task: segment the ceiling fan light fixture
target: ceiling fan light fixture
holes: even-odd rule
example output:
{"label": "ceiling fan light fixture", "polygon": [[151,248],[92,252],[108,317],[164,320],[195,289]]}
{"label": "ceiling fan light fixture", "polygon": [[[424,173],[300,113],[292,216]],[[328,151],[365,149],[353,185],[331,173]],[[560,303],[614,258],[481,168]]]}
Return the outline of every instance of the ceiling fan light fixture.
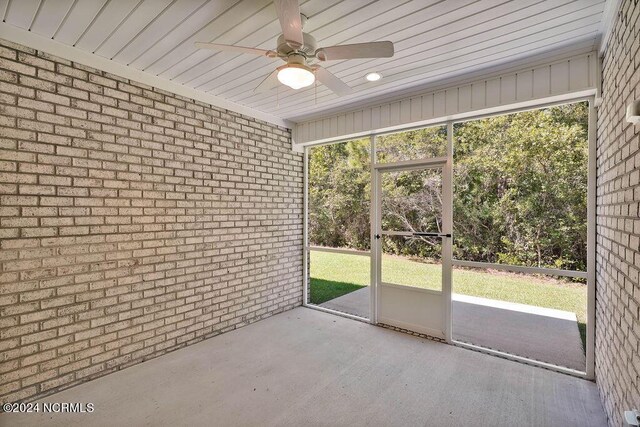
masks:
{"label": "ceiling fan light fixture", "polygon": [[315,75],[311,69],[311,68],[301,64],[287,64],[279,69],[277,76],[278,80],[283,84],[295,90],[310,86],[315,82]]}
{"label": "ceiling fan light fixture", "polygon": [[[342,80],[326,68],[320,65],[316,61],[327,61],[372,58],[391,58],[394,54],[394,46],[392,41],[380,41],[328,46],[318,46],[315,38],[303,30],[308,17],[300,13],[300,0],[272,0],[274,4],[282,32],[276,39],[276,46],[275,50],[269,50],[253,47],[206,42],[195,42],[195,48],[256,55],[285,61],[287,65],[275,68],[254,88],[253,93],[262,93],[275,88],[282,84],[296,90],[311,86],[315,83],[321,83],[337,96],[343,96],[353,93],[353,89]],[[382,77],[376,73],[376,77],[372,74],[369,80],[375,81]]]}
{"label": "ceiling fan light fixture", "polygon": [[374,82],[380,80],[382,77],[383,76],[379,73],[375,72],[371,72],[367,74],[366,73],[365,79],[371,82]]}

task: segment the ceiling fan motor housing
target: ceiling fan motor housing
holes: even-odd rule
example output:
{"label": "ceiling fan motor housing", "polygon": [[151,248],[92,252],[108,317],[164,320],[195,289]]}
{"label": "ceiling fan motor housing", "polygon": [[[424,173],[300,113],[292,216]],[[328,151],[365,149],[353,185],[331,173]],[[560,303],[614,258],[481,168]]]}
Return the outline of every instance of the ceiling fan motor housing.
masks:
{"label": "ceiling fan motor housing", "polygon": [[296,49],[291,48],[284,39],[284,35],[280,35],[277,40],[277,50],[278,56],[285,57],[285,58],[291,55],[296,53],[304,55],[306,58],[310,59],[314,58],[315,52],[317,48],[317,44],[315,39],[312,35],[303,32],[303,44],[300,48]]}

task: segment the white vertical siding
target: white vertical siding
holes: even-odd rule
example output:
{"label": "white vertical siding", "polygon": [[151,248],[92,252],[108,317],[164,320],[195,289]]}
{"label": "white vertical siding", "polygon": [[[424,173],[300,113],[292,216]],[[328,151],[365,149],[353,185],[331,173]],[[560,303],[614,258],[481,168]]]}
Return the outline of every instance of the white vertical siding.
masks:
{"label": "white vertical siding", "polygon": [[413,125],[440,119],[451,118],[473,112],[494,108],[508,108],[522,103],[551,98],[578,92],[595,91],[597,84],[596,80],[598,59],[596,51],[524,69],[518,71],[490,77],[429,93],[418,94],[401,99],[349,112],[336,114],[331,116],[297,123],[294,130],[295,144],[304,144],[335,140],[361,135],[390,128]]}

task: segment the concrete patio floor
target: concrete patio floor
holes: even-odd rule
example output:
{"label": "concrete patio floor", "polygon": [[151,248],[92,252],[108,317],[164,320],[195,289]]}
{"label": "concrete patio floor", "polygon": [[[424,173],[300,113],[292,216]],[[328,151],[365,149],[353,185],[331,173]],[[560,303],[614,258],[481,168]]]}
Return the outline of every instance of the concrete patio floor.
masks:
{"label": "concrete patio floor", "polygon": [[[570,312],[454,294],[453,299],[453,339],[460,341],[581,371],[585,370],[586,362],[576,316]],[[369,288],[366,287],[321,304],[319,306],[369,319]]]}
{"label": "concrete patio floor", "polygon": [[401,333],[305,308],[298,308],[50,396],[42,400],[49,402],[92,402],[96,410],[89,414],[1,414],[0,425],[6,426],[252,426],[461,426],[605,426],[607,422],[594,383],[569,376]]}

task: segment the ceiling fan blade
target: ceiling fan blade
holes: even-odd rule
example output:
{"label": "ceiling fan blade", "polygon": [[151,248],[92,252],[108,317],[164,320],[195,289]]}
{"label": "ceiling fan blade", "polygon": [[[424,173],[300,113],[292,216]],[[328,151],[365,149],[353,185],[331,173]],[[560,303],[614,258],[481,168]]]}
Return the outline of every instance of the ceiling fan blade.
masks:
{"label": "ceiling fan blade", "polygon": [[274,0],[274,4],[276,8],[277,13],[283,32],[285,41],[293,49],[299,49],[303,44],[302,25],[298,0]]}
{"label": "ceiling fan blade", "polygon": [[260,49],[240,46],[221,44],[214,43],[196,42],[195,46],[200,49],[204,49],[226,51],[234,52],[239,53],[245,53],[258,55],[270,57],[277,57],[277,53],[273,51],[269,50]]}
{"label": "ceiling fan blade", "polygon": [[345,83],[340,79],[330,72],[324,68],[319,66],[315,66],[313,67],[317,80],[326,86],[335,93],[340,96],[346,95],[352,93],[352,89]]}
{"label": "ceiling fan blade", "polygon": [[254,93],[263,93],[277,87],[280,83],[277,77],[278,71],[277,69],[271,73],[254,89]]}
{"label": "ceiling fan blade", "polygon": [[392,57],[394,54],[394,46],[392,42],[388,41],[381,41],[379,42],[374,42],[353,44],[322,47],[316,50],[315,54],[317,58],[323,61],[328,60],[355,59],[356,58],[383,58]]}

